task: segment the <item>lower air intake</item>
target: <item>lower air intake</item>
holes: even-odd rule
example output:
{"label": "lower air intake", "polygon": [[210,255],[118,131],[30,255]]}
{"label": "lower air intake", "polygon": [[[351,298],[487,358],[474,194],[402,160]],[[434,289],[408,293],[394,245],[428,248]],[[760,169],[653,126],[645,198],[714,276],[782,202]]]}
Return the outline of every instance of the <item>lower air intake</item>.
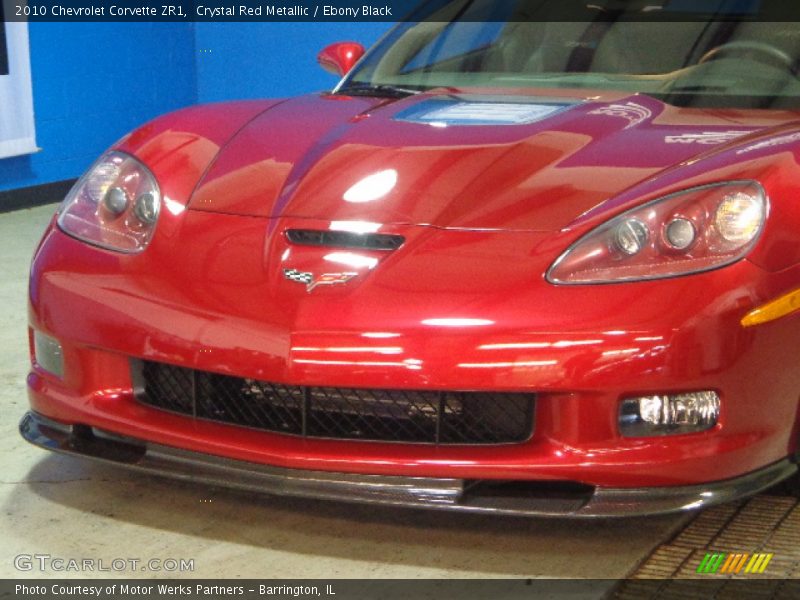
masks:
{"label": "lower air intake", "polygon": [[267,431],[316,438],[443,444],[503,444],[524,442],[532,435],[534,395],[519,393],[428,391],[292,386],[229,376],[151,362],[137,362],[134,367],[134,377],[140,390],[139,401],[147,405],[201,419],[249,427]]}

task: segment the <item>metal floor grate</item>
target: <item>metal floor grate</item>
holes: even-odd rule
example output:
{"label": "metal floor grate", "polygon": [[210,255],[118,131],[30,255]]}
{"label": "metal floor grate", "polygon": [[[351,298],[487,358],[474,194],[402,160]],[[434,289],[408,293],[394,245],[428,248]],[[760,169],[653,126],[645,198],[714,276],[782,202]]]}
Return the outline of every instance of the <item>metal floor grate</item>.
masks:
{"label": "metal floor grate", "polygon": [[713,507],[700,513],[669,542],[658,547],[610,596],[617,599],[718,598],[791,599],[800,598],[800,501],[792,497],[763,494],[746,501]]}

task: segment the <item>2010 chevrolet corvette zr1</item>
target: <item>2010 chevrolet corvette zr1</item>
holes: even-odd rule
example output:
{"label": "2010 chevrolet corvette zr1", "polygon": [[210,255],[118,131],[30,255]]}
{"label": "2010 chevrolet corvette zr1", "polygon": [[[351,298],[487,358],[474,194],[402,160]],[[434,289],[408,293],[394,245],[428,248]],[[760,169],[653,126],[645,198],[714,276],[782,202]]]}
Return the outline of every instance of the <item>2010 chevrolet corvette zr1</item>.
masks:
{"label": "2010 chevrolet corvette zr1", "polygon": [[[318,60],[345,76],[334,91],[285,100],[244,101],[193,107],[157,119],[126,136],[96,162],[65,198],[35,254],[30,281],[31,409],[20,424],[24,438],[47,448],[183,478],[293,495],[494,513],[596,516],[666,512],[700,507],[758,492],[796,473],[800,376],[795,354],[800,338],[800,124],[800,25],[747,18],[640,19],[639,3],[594,2],[583,21],[548,20],[546,3],[456,0],[423,4],[413,21],[400,23],[367,53],[354,42],[329,46]],[[507,20],[488,21],[486,12],[503,8]]]}

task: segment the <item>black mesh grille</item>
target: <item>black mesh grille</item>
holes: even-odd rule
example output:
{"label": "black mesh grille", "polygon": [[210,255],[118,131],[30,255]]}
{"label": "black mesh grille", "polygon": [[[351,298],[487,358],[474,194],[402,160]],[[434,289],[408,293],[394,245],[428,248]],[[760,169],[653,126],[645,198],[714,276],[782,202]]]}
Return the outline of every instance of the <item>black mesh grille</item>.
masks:
{"label": "black mesh grille", "polygon": [[534,395],[519,393],[417,391],[291,386],[210,373],[152,362],[142,362],[135,369],[137,383],[144,389],[139,395],[140,401],[151,406],[199,418],[276,432],[318,438],[449,444],[492,444],[515,443],[527,440],[532,433]]}

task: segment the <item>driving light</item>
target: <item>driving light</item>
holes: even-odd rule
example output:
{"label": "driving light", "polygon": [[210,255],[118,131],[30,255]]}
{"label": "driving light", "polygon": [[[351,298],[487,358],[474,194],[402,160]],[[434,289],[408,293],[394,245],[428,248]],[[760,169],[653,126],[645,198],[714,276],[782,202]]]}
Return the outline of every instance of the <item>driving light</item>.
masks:
{"label": "driving light", "polygon": [[619,424],[622,435],[626,437],[643,437],[692,433],[708,430],[717,424],[720,410],[720,399],[718,393],[711,391],[696,392],[671,395],[658,395],[637,397],[624,400],[620,409]]}
{"label": "driving light", "polygon": [[583,284],[649,280],[697,273],[729,265],[745,256],[757,241],[766,220],[768,201],[763,188],[754,180],[714,184],[693,188],[656,199],[613,218],[588,233],[558,258],[548,271],[547,280],[555,284]]}
{"label": "driving light", "polygon": [[666,239],[670,246],[677,250],[685,250],[696,240],[696,234],[694,226],[690,220],[683,218],[676,218],[669,223],[666,228],[665,235]]}
{"label": "driving light", "polygon": [[622,222],[616,229],[614,233],[614,242],[617,248],[625,254],[631,256],[636,254],[643,249],[648,237],[648,232],[647,228],[642,222],[635,219],[629,219]]}
{"label": "driving light", "polygon": [[119,215],[123,213],[127,207],[128,203],[128,199],[127,195],[123,189],[118,187],[112,187],[106,193],[104,199],[105,208],[111,213],[115,215]]}
{"label": "driving light", "polygon": [[151,192],[146,192],[137,197],[134,206],[134,212],[139,219],[144,223],[149,224],[155,223],[157,219],[159,210],[159,206],[156,200],[155,195]]}
{"label": "driving light", "polygon": [[75,185],[70,191],[59,209],[58,225],[66,234],[91,244],[115,251],[130,253],[142,251],[149,243],[153,235],[160,210],[161,198],[158,185],[154,177],[144,165],[132,156],[114,151],[102,156]]}

